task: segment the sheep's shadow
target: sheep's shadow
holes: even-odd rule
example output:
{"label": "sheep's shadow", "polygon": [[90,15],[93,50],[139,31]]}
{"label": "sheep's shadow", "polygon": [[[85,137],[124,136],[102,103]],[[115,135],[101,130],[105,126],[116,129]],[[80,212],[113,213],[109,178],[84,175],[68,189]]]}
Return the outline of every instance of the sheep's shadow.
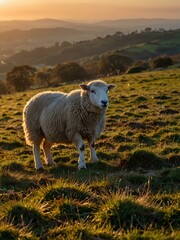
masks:
{"label": "sheep's shadow", "polygon": [[86,165],[87,168],[85,170],[85,168],[78,170],[78,163],[73,161],[73,165],[72,162],[68,163],[64,163],[62,162],[58,163],[55,167],[51,167],[49,170],[49,173],[55,178],[71,178],[77,181],[85,181],[89,179],[89,178],[93,178],[96,177],[101,178],[107,175],[108,173],[118,171],[118,168],[115,166],[111,165],[108,163],[103,161],[99,161],[94,163],[91,163],[87,162]]}
{"label": "sheep's shadow", "polygon": [[9,171],[9,173],[7,172],[8,173],[3,172],[1,176],[1,180],[0,187],[3,189],[9,190],[11,189],[15,190],[13,189],[23,190],[21,191],[26,190],[27,190],[32,187],[34,187],[34,182],[27,178],[21,177],[22,178],[18,178],[14,176],[13,177]]}

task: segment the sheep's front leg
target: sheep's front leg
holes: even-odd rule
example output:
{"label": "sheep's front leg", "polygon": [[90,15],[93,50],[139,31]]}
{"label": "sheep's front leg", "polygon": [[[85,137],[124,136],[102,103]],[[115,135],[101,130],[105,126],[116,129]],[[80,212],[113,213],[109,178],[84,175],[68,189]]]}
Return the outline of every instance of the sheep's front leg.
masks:
{"label": "sheep's front leg", "polygon": [[78,169],[86,168],[86,166],[84,158],[85,145],[81,136],[79,133],[76,133],[73,140],[74,140],[74,143],[76,147],[78,150],[79,154],[78,165]]}
{"label": "sheep's front leg", "polygon": [[51,147],[51,144],[47,141],[45,140],[43,143],[43,150],[45,157],[45,162],[49,165],[56,165],[56,164],[53,159],[50,151]]}
{"label": "sheep's front leg", "polygon": [[95,142],[94,141],[90,141],[89,143],[90,151],[90,160],[93,164],[93,162],[97,162],[98,160],[98,158],[96,154],[95,147]]}
{"label": "sheep's front leg", "polygon": [[41,161],[40,156],[40,148],[39,144],[34,144],[33,147],[33,151],[35,164],[35,168],[38,170],[39,169],[44,169],[44,167]]}

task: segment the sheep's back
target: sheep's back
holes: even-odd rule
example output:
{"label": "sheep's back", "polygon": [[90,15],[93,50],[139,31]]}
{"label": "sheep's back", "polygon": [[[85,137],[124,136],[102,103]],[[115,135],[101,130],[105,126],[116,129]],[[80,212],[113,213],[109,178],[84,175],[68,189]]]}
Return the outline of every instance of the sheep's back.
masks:
{"label": "sheep's back", "polygon": [[38,94],[31,98],[27,103],[24,109],[24,116],[25,114],[27,118],[33,118],[30,116],[32,116],[36,119],[37,117],[38,119],[42,112],[42,111],[48,107],[52,104],[53,104],[65,96],[65,94],[56,92],[45,92]]}

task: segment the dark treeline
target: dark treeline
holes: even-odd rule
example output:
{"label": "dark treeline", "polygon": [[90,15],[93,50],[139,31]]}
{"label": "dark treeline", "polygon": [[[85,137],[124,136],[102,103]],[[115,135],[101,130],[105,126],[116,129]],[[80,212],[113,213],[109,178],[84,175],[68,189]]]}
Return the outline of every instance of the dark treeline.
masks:
{"label": "dark treeline", "polygon": [[167,56],[161,56],[153,59],[149,61],[135,61],[128,57],[113,53],[104,55],[101,58],[87,63],[82,66],[76,62],[67,62],[59,64],[52,68],[42,68],[38,70],[34,67],[29,65],[22,65],[13,67],[7,74],[5,81],[0,81],[0,94],[23,91],[27,90],[31,88],[48,87],[53,87],[58,86],[63,83],[69,83],[85,81],[93,78],[97,78],[103,76],[119,75],[126,72],[130,74],[145,71],[150,69],[163,68],[167,67],[173,64],[173,59]]}

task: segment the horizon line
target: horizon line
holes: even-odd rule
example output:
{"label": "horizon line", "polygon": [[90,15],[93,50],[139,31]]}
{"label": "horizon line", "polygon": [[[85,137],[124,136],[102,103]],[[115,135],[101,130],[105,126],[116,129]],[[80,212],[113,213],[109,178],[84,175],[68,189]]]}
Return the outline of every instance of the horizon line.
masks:
{"label": "horizon line", "polygon": [[1,20],[0,18],[0,22],[6,22],[19,21],[17,22],[26,21],[33,21],[48,20],[52,20],[68,22],[73,22],[71,21],[76,22],[83,23],[84,21],[87,22],[96,22],[94,23],[99,22],[110,21],[114,21],[125,20],[123,21],[130,20],[174,20],[172,21],[180,20],[180,18],[143,18],[145,17],[137,18],[115,18],[117,19],[112,18],[102,19],[104,20],[100,19],[99,20],[97,19],[83,19],[85,20],[79,19],[80,20],[76,19],[67,19],[55,18],[46,17],[42,18],[26,19],[25,18],[19,19],[11,19]]}

